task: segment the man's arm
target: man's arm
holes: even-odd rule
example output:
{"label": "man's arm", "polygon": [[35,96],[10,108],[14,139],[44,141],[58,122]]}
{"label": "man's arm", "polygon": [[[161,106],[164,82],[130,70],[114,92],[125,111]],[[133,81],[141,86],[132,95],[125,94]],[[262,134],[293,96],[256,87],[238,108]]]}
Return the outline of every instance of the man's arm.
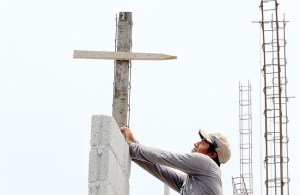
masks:
{"label": "man's arm", "polygon": [[132,143],[129,148],[132,159],[140,160],[145,162],[157,164],[177,169],[189,175],[195,176],[198,175],[205,174],[209,167],[211,160],[208,156],[201,154],[196,153],[184,154],[179,154],[170,152],[155,148],[149,147],[136,143]]}
{"label": "man's arm", "polygon": [[[152,163],[138,160],[136,159],[132,159],[133,163],[134,162],[149,173],[179,193],[185,179],[186,175],[173,170],[173,169],[167,167]],[[125,135],[125,140],[129,146],[133,143],[139,143],[133,136],[132,132],[131,131],[128,127],[121,127],[120,129]]]}
{"label": "man's arm", "polygon": [[134,142],[134,138],[130,129],[126,127],[122,127],[121,130],[125,135],[126,137],[125,139],[129,146],[130,152],[132,158],[137,160],[149,163],[161,165],[174,168],[179,170],[190,175],[198,175],[206,172],[210,164],[211,160],[208,156],[201,154],[195,153],[185,154],[181,154],[173,153],[155,148],[144,146]]}
{"label": "man's arm", "polygon": [[180,191],[186,176],[186,175],[173,170],[173,169],[163,166],[161,166],[157,164],[150,163],[134,159],[131,160],[134,162],[149,173],[167,185],[177,192],[179,193]]}

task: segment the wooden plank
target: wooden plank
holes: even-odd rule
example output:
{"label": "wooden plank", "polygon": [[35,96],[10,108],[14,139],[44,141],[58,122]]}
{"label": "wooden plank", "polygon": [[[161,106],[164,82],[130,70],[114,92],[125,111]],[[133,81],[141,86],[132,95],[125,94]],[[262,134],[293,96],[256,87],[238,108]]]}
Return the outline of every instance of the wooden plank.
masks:
{"label": "wooden plank", "polygon": [[78,50],[74,50],[73,57],[73,58],[78,59],[94,59],[113,60],[166,60],[177,59],[177,56],[173,56],[164,54],[154,53],[144,53],[124,52],[119,52],[99,51],[90,51]]}

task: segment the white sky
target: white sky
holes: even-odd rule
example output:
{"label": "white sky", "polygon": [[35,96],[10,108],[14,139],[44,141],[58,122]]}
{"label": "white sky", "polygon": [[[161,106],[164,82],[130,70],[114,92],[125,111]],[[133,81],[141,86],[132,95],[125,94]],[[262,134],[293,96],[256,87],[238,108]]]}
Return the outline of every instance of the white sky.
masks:
{"label": "white sky", "polygon": [[[260,107],[260,61],[259,25],[251,22],[260,20],[259,0],[253,1],[228,0],[202,1],[160,1],[72,0],[54,0],[50,1],[34,0],[1,0],[0,5],[0,173],[0,194],[13,195],[17,194],[36,195],[70,194],[75,195],[88,194],[88,166],[91,116],[95,114],[111,115],[111,109],[113,89],[113,61],[83,60],[72,59],[73,50],[114,50],[115,16],[120,11],[133,11],[133,52],[143,52],[164,53],[178,56],[178,60],[153,62],[133,62],[132,75],[131,108],[131,119],[130,126],[135,136],[142,144],[181,153],[189,152],[198,138],[197,132],[200,127],[210,132],[220,131],[229,138],[232,148],[232,159],[226,164],[221,166],[224,195],[232,194],[232,183],[231,176],[239,176],[239,122],[238,118],[239,82],[245,85],[250,80],[252,88],[254,194],[264,194],[265,190],[261,176],[265,174],[261,153],[264,149],[260,142],[263,138],[260,128],[260,119],[263,111]],[[296,96],[288,106],[290,145],[289,143],[290,171],[290,194],[296,194],[299,177],[296,173],[297,167],[297,143],[299,135],[296,125],[296,111],[300,109],[298,83],[300,82],[296,67],[299,63],[299,56],[297,48],[300,44],[299,33],[300,16],[297,8],[297,1],[282,0],[279,8],[281,19],[284,12],[290,22],[287,26],[288,91],[289,96]],[[163,184],[132,163],[130,186],[131,195],[143,195],[163,194]]]}

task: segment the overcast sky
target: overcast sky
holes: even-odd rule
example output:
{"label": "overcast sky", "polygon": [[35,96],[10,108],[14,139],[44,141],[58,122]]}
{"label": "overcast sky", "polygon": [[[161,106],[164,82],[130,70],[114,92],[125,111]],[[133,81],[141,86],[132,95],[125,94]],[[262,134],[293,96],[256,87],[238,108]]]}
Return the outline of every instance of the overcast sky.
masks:
{"label": "overcast sky", "polygon": [[[232,148],[232,159],[226,164],[221,166],[224,195],[232,194],[232,183],[231,176],[239,176],[239,82],[245,85],[250,81],[252,88],[254,194],[265,194],[264,181],[265,170],[262,162],[264,147],[261,118],[263,111],[260,65],[260,26],[251,22],[262,19],[259,7],[260,1],[221,0],[209,1],[188,1],[154,0],[150,1],[82,0],[54,0],[50,1],[38,0],[0,0],[0,174],[0,194],[11,195],[21,194],[32,195],[41,195],[66,194],[79,195],[88,194],[88,168],[90,144],[91,119],[92,115],[100,114],[111,115],[112,110],[113,80],[113,61],[89,60],[72,59],[73,50],[91,50],[114,51],[115,18],[119,11],[129,11],[133,13],[133,46],[132,51],[170,54],[179,56],[177,60],[147,62],[134,60],[132,70],[131,113],[130,127],[141,144],[181,153],[190,152],[194,142],[199,140],[197,131],[200,127],[209,132],[221,132],[228,137]],[[281,0],[279,8],[280,18],[286,13],[286,19],[290,21],[286,29],[288,68],[287,66],[288,96],[297,96],[288,103],[288,114],[290,121],[288,128],[290,139],[289,148],[290,194],[298,193],[299,176],[296,172],[299,134],[296,117],[300,108],[298,99],[300,78],[297,74],[299,70],[299,30],[300,18],[297,1]],[[163,194],[163,184],[132,163],[130,183],[130,195],[143,195]]]}

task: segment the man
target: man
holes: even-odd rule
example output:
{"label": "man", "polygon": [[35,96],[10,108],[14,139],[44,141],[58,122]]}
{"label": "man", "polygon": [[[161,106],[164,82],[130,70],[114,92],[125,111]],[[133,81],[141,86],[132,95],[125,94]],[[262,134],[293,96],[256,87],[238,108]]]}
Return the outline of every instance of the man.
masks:
{"label": "man", "polygon": [[[200,129],[199,134],[202,141],[195,143],[191,153],[179,154],[166,151],[141,145],[134,137],[130,129],[126,127],[121,127],[120,129],[125,135],[125,139],[129,147],[131,157],[134,162],[154,176],[182,195],[223,195],[222,188],[220,165],[227,162],[230,158],[231,154],[230,146],[226,137],[220,133],[207,134],[204,130]],[[172,168],[182,171],[183,173],[175,171]]]}

